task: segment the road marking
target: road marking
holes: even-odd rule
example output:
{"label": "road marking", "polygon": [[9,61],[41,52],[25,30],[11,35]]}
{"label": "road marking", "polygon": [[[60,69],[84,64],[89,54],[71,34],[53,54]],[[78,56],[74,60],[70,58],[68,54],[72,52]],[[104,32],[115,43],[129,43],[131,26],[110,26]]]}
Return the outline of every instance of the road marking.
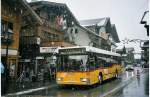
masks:
{"label": "road marking", "polygon": [[49,85],[51,86],[47,86],[34,89],[30,89],[25,91],[15,92],[17,93],[11,93],[4,96],[5,97],[6,96],[19,95],[25,94],[37,91],[46,89],[51,88],[57,86],[55,85]]}

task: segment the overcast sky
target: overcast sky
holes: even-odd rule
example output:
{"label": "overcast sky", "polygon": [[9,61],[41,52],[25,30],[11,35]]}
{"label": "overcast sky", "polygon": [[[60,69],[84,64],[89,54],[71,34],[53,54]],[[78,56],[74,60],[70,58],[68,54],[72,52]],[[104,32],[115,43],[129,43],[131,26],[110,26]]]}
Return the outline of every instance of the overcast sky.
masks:
{"label": "overcast sky", "polygon": [[148,10],[148,0],[46,0],[49,1],[56,2],[65,3],[67,4],[69,8],[78,20],[91,19],[97,18],[110,17],[112,23],[116,25],[117,30],[120,40],[122,40],[126,37],[132,39],[145,39],[147,38],[146,33],[146,31],[143,25],[139,23],[142,17],[144,12]]}
{"label": "overcast sky", "polygon": [[[110,17],[111,21],[111,23],[116,25],[116,27],[120,41],[126,38],[133,39],[144,39],[142,40],[148,39],[147,35],[146,34],[146,30],[144,27],[144,25],[140,24],[140,21],[144,13],[144,12],[148,10],[148,0],[46,0],[49,1],[62,3],[66,3],[69,8],[77,19],[77,20],[92,19],[97,18]],[[137,49],[136,47],[135,49]]]}

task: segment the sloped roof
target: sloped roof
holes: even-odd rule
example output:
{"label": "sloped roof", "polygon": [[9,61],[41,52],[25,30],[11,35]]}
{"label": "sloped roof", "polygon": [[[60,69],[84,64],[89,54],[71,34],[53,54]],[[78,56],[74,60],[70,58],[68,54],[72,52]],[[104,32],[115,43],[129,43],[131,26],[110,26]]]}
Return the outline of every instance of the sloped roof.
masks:
{"label": "sloped roof", "polygon": [[26,7],[29,12],[30,12],[31,16],[35,17],[36,21],[40,24],[42,24],[43,23],[41,19],[40,18],[29,5],[26,0],[19,0],[23,2],[20,2]]}
{"label": "sloped roof", "polygon": [[85,26],[91,26],[96,25],[101,26],[105,26],[108,20],[109,19],[111,19],[107,17],[105,18],[101,18],[95,19],[81,20],[79,21],[80,25]]}
{"label": "sloped roof", "polygon": [[77,26],[79,26],[83,29],[87,31],[88,33],[100,38],[104,39],[104,38],[98,35],[92,31],[87,28],[80,25]]}
{"label": "sloped roof", "polygon": [[116,43],[120,42],[117,32],[115,24],[112,24],[111,27],[111,34],[115,42],[118,42]]}
{"label": "sloped roof", "polygon": [[42,6],[39,6],[36,8],[41,7],[46,5],[50,6],[48,5],[55,6],[62,6],[62,7],[66,5],[63,3],[59,3],[47,1],[34,1],[36,2],[32,2],[28,3],[30,4],[30,6],[40,5]]}
{"label": "sloped roof", "polygon": [[65,3],[59,3],[47,1],[37,1],[35,2],[31,2],[30,5],[35,11],[36,8],[40,8],[44,6],[49,7],[56,6],[61,7],[61,9],[57,9],[60,10],[63,8],[65,8],[69,13],[77,24],[79,24],[79,23],[73,14]]}
{"label": "sloped roof", "polygon": [[[35,20],[38,24],[42,24],[42,20],[40,18],[29,5],[27,1],[25,0],[2,0],[2,4],[4,2],[8,2],[6,3],[13,7],[15,7],[15,6],[19,9],[23,9],[23,13],[24,12],[23,14],[24,16],[24,13],[28,13],[31,17],[35,19]],[[19,6],[16,6],[17,5]],[[27,11],[28,11],[29,12],[27,12]]]}

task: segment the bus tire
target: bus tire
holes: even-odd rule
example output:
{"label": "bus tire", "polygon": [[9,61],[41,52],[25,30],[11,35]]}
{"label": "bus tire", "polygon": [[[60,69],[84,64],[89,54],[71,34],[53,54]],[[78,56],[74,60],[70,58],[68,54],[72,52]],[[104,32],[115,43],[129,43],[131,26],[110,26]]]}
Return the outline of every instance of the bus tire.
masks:
{"label": "bus tire", "polygon": [[102,84],[103,80],[103,78],[102,73],[99,73],[98,80],[99,78],[99,82],[97,83]]}

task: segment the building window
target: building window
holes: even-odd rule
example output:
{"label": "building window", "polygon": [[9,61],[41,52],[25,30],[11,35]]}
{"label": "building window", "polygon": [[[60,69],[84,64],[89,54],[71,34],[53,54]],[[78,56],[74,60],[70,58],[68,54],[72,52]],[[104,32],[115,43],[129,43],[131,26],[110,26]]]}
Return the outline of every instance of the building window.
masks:
{"label": "building window", "polygon": [[44,34],[43,38],[44,37],[47,39],[45,40],[52,41],[59,41],[60,40],[60,36],[56,34],[50,33],[45,31]]}
{"label": "building window", "polygon": [[71,35],[73,33],[73,29],[71,29],[70,31]]}
{"label": "building window", "polygon": [[75,29],[75,34],[79,33],[78,32],[78,29]]}
{"label": "building window", "polygon": [[13,23],[6,21],[2,20],[1,27],[1,37],[2,43],[12,43],[13,39]]}

